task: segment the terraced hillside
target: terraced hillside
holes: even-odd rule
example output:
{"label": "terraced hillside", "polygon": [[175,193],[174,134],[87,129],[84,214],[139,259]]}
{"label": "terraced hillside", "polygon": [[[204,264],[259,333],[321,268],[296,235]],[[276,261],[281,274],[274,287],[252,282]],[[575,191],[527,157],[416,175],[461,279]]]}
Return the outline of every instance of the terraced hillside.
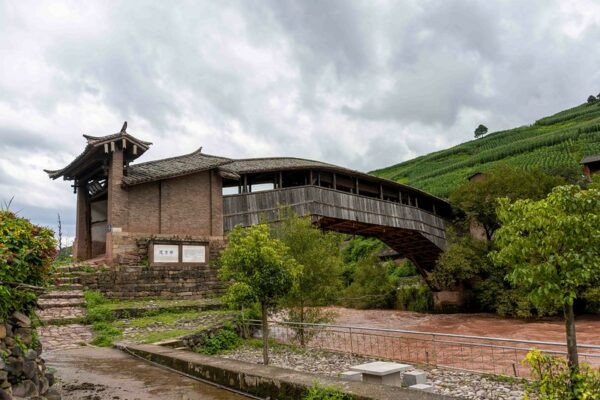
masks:
{"label": "terraced hillside", "polygon": [[566,167],[577,168],[580,160],[587,155],[600,153],[600,101],[592,104],[583,104],[537,121],[532,125],[491,133],[484,137],[375,171],[370,173],[419,188],[436,195],[445,197],[465,181],[468,176],[475,172],[483,172],[490,169],[497,163],[507,163],[515,167],[527,169],[540,168],[547,170]]}

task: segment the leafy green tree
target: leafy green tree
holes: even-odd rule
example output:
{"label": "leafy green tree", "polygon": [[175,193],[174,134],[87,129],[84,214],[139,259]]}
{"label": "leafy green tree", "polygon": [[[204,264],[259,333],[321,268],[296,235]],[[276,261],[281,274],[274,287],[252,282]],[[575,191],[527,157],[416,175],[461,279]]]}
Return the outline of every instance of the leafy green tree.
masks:
{"label": "leafy green tree", "polygon": [[228,295],[234,298],[243,297],[245,301],[251,299],[259,303],[261,308],[263,349],[263,361],[266,366],[269,362],[268,345],[269,332],[268,321],[268,312],[276,306],[283,296],[292,290],[297,269],[295,260],[289,255],[289,249],[280,241],[271,237],[268,225],[261,224],[246,228],[237,225],[229,234],[229,244],[222,253],[219,261],[220,267],[219,274],[222,279],[233,282],[228,288]]}
{"label": "leafy green tree", "polygon": [[484,135],[488,133],[488,128],[484,125],[481,124],[475,129],[474,134],[475,138],[477,138]]}
{"label": "leafy green tree", "polygon": [[496,212],[497,204],[496,199],[506,197],[511,200],[524,199],[541,199],[556,186],[565,182],[562,178],[549,176],[540,171],[526,171],[518,170],[506,165],[501,165],[486,174],[485,179],[478,181],[470,181],[466,182],[450,195],[450,202],[465,212],[468,221],[477,221],[483,226],[487,239],[491,240],[494,233],[500,225]]}
{"label": "leafy green tree", "polygon": [[592,104],[596,102],[598,100],[594,95],[590,95],[587,100],[588,105],[589,104]]}
{"label": "leafy green tree", "polygon": [[[325,233],[311,223],[310,219],[297,217],[290,209],[283,209],[279,211],[282,216],[282,222],[274,227],[272,231],[273,236],[282,241],[289,248],[289,254],[298,262],[298,271],[296,275],[296,283],[284,298],[282,304],[289,309],[289,319],[294,322],[307,323],[321,323],[330,322],[333,317],[332,313],[316,307],[330,304],[335,300],[342,286],[341,277],[342,262],[341,251],[341,235],[330,232]],[[303,347],[306,342],[306,332],[301,324],[296,330],[300,343]]]}
{"label": "leafy green tree", "polygon": [[600,190],[595,189],[583,190],[576,186],[562,186],[556,188],[544,199],[538,201],[520,200],[512,203],[507,199],[500,199],[498,214],[502,227],[498,230],[496,240],[499,250],[491,254],[493,261],[500,266],[511,266],[513,270],[507,277],[514,285],[526,288],[533,303],[542,307],[559,303],[563,307],[566,327],[569,366],[575,374],[578,367],[578,361],[573,303],[588,288],[597,285],[600,281]]}

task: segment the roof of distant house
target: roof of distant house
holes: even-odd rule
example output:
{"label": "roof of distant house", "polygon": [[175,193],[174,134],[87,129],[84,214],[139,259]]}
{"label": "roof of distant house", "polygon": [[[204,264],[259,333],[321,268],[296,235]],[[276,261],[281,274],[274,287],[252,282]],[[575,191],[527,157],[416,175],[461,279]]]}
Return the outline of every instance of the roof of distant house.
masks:
{"label": "roof of distant house", "polygon": [[597,155],[590,155],[585,157],[581,160],[580,164],[586,164],[600,161],[600,154],[595,154]]}

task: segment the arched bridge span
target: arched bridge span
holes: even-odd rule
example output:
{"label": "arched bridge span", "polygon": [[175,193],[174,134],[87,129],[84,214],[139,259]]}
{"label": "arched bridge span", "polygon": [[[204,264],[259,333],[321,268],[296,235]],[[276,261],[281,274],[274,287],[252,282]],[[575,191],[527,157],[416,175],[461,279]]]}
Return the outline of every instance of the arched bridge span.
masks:
{"label": "arched bridge span", "polygon": [[434,268],[437,259],[446,246],[445,221],[443,217],[415,206],[358,195],[318,186],[308,185],[251,193],[245,193],[223,196],[224,229],[227,231],[239,224],[246,226],[257,224],[262,221],[275,222],[279,216],[279,206],[291,207],[299,216],[310,216],[321,228],[349,234],[377,237],[404,257],[415,263],[423,275]]}

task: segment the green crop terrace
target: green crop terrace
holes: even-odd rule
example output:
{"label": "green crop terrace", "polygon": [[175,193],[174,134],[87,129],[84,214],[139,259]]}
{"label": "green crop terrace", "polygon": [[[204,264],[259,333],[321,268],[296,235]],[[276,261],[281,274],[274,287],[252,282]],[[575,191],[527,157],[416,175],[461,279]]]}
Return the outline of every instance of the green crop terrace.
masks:
{"label": "green crop terrace", "polygon": [[538,120],[532,125],[491,133],[481,138],[466,142],[448,149],[432,153],[382,169],[372,171],[371,174],[383,177],[413,186],[439,196],[446,197],[475,172],[485,172],[499,163],[506,163],[518,168],[552,170],[563,168],[578,168],[579,162],[586,155],[600,153],[600,101],[592,104],[584,104]]}

